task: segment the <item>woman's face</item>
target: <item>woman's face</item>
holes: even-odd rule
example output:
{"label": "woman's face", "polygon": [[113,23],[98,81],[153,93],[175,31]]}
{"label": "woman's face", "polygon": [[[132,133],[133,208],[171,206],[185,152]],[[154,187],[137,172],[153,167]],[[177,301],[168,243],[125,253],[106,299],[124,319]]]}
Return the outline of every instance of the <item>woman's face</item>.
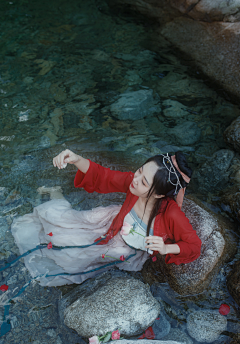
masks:
{"label": "woman's face", "polygon": [[141,167],[135,172],[133,180],[129,187],[130,192],[135,195],[143,198],[147,198],[148,192],[150,189],[153,182],[154,176],[158,169],[158,167],[156,163],[151,161],[147,163]]}

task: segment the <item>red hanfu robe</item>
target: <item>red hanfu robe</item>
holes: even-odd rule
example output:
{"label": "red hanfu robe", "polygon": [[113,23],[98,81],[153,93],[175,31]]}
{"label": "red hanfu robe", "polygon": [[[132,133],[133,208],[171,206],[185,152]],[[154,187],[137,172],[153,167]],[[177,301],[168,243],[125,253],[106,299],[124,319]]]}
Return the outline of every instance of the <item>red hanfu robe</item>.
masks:
{"label": "red hanfu robe", "polygon": [[[154,230],[154,236],[161,236],[166,244],[174,243],[178,245],[180,249],[180,254],[167,254],[165,260],[166,264],[174,263],[178,265],[182,263],[188,263],[193,261],[200,256],[201,248],[201,241],[185,215],[174,200],[170,199],[164,199],[161,206],[165,208],[165,211],[159,213],[155,218],[153,232]],[[134,195],[130,192],[129,187],[135,174],[131,172],[126,172],[114,171],[104,167],[89,160],[90,164],[88,171],[85,174],[78,170],[75,177],[74,183],[75,187],[79,187],[84,188],[87,192],[91,193],[95,191],[101,193],[121,192],[126,193],[126,199],[121,208],[119,213],[114,219],[106,235],[106,238],[98,244],[105,244],[115,236],[121,229],[125,216],[130,212],[139,197]],[[158,253],[156,250],[154,254]]]}

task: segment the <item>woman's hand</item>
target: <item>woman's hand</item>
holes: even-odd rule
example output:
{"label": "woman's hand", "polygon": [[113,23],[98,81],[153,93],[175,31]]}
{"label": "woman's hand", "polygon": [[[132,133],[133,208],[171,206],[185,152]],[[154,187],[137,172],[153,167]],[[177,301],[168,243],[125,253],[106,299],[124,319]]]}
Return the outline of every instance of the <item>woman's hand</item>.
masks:
{"label": "woman's hand", "polygon": [[67,149],[67,150],[61,152],[60,154],[53,158],[53,163],[54,167],[58,167],[60,169],[65,168],[67,163],[72,164],[74,164],[78,162],[81,158],[80,156]]}
{"label": "woman's hand", "polygon": [[145,246],[147,248],[153,251],[157,251],[162,255],[168,254],[167,253],[167,246],[169,245],[165,245],[164,241],[163,241],[162,237],[156,236],[149,236],[145,238],[146,245],[147,244],[149,245]]}
{"label": "woman's hand", "polygon": [[172,254],[179,254],[180,252],[180,247],[176,244],[165,244],[162,237],[158,236],[149,236],[145,238],[146,245],[147,243],[148,245],[144,247],[148,248],[153,251],[158,251],[161,255]]}

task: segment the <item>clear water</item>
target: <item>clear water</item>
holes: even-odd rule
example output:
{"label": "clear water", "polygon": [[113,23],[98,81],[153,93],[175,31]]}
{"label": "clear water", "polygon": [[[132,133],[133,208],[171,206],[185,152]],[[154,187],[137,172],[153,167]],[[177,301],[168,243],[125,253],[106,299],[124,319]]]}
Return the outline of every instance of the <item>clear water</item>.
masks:
{"label": "clear water", "polygon": [[[48,196],[41,196],[36,192],[39,186],[61,186],[64,195],[75,209],[87,209],[100,205],[123,202],[123,197],[118,195],[87,195],[73,187],[75,169],[72,165],[60,171],[52,167],[52,158],[66,148],[102,164],[124,170],[134,170],[149,156],[161,152],[167,145],[169,151],[175,151],[174,146],[180,147],[188,156],[189,161],[193,168],[207,160],[215,151],[226,147],[222,137],[223,130],[240,114],[238,107],[224,99],[214,90],[207,86],[197,70],[188,68],[187,61],[180,60],[173,48],[162,38],[157,37],[153,26],[128,14],[111,10],[103,0],[74,1],[14,0],[1,2],[0,79],[0,181],[0,238],[0,258],[3,265],[17,257],[19,253],[11,235],[10,228],[13,218],[31,212],[34,206],[48,200]],[[61,288],[43,288],[32,282],[21,295],[13,301],[7,318],[12,327],[11,331],[1,337],[0,343],[80,343],[82,339],[61,324],[58,317],[57,302],[61,296]],[[218,342],[225,343],[239,330],[236,306],[225,288],[226,265],[221,271],[217,279],[205,294],[191,299],[180,298],[172,294],[167,285],[162,287],[161,295],[169,295],[165,299],[165,307],[173,328],[184,326],[186,319],[186,308],[218,308],[221,303],[228,303],[231,307],[228,330]],[[153,89],[155,101],[159,110],[141,120],[120,120],[113,116],[106,107],[116,101],[122,92]],[[9,285],[9,291],[0,295],[1,306],[31,278],[22,261],[0,274],[0,283]],[[189,121],[196,123],[194,136],[199,137],[194,143],[184,144],[185,131],[183,127],[178,140],[172,133],[174,128]],[[186,115],[182,117],[168,117],[164,111],[165,100],[174,100],[181,103]],[[201,198],[207,201],[207,195],[202,193]],[[1,307],[2,319],[5,308]],[[191,192],[197,192],[192,185]]]}

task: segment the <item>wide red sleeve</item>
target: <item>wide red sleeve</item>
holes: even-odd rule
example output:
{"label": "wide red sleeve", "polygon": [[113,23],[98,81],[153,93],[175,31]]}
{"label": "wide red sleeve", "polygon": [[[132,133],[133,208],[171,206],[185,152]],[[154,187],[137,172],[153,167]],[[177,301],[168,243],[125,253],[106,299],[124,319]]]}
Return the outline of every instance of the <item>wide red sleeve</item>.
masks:
{"label": "wide red sleeve", "polygon": [[95,191],[99,193],[121,192],[125,193],[129,190],[129,186],[134,176],[133,172],[126,172],[114,171],[104,167],[89,160],[90,161],[90,165],[88,170],[85,174],[79,170],[77,172],[74,181],[74,186],[84,188],[87,192],[91,193]]}
{"label": "wide red sleeve", "polygon": [[169,225],[170,230],[173,234],[175,242],[180,248],[180,254],[170,254],[166,255],[165,261],[167,264],[174,263],[177,265],[184,263],[184,264],[189,263],[195,260],[200,256],[201,250],[201,240],[200,240],[185,214],[181,211],[177,204],[172,203],[166,211],[167,221]]}

